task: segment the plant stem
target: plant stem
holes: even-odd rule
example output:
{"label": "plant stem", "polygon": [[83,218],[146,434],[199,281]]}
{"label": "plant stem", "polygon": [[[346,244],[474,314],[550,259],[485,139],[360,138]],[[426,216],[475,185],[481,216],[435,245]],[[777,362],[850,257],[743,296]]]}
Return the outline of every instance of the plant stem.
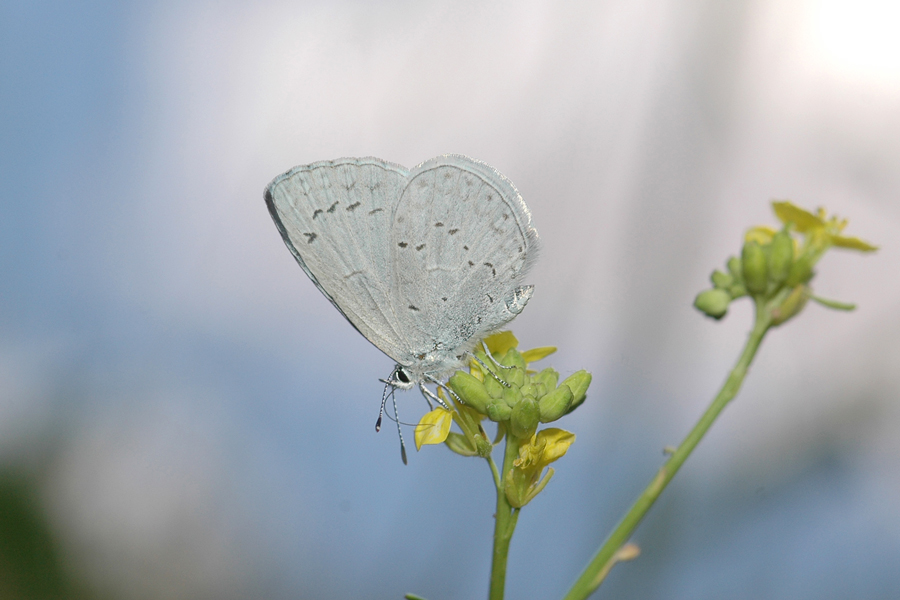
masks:
{"label": "plant stem", "polygon": [[509,546],[517,521],[519,509],[511,507],[507,500],[504,488],[505,474],[512,468],[514,460],[518,457],[519,447],[522,443],[516,438],[508,433],[506,437],[504,459],[499,479],[496,475],[496,466],[491,463],[497,485],[497,498],[491,574],[489,596],[489,600],[504,600],[505,580]]}
{"label": "plant stem", "polygon": [[618,559],[617,552],[623,546],[659,496],[706,433],[719,414],[738,392],[762,340],[771,325],[770,308],[763,302],[758,302],[756,309],[756,320],[740,357],[716,397],[687,436],[637,499],[594,556],[565,596],[563,600],[584,600],[597,589]]}

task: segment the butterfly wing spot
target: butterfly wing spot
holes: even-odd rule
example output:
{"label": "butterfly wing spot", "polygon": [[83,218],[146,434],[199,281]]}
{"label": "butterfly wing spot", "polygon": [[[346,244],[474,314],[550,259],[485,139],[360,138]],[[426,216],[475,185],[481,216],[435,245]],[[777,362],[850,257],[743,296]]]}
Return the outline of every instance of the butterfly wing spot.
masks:
{"label": "butterfly wing spot", "polygon": [[419,251],[420,251],[425,248],[426,245],[424,243],[415,247],[416,250]]}
{"label": "butterfly wing spot", "polygon": [[502,217],[504,220],[508,220],[509,219],[509,215],[508,213],[504,213],[502,216]]}
{"label": "butterfly wing spot", "polygon": [[449,299],[446,297],[441,297],[442,301],[446,302]]}
{"label": "butterfly wing spot", "polygon": [[323,210],[321,209],[316,209],[313,213],[312,219],[316,219],[319,215],[323,213]]}
{"label": "butterfly wing spot", "polygon": [[469,249],[470,248],[466,245],[464,245],[463,248],[464,250],[468,251]]}
{"label": "butterfly wing spot", "polygon": [[493,303],[494,301],[493,297],[490,294],[486,294],[487,298],[488,298],[490,303]]}
{"label": "butterfly wing spot", "polygon": [[444,223],[442,222],[436,222],[434,226],[437,227],[444,227]]}
{"label": "butterfly wing spot", "polygon": [[470,260],[469,259],[468,264],[470,267],[474,266],[475,263]]}
{"label": "butterfly wing spot", "polygon": [[361,205],[361,202],[357,201],[347,206],[346,210],[351,212]]}
{"label": "butterfly wing spot", "polygon": [[309,233],[303,233],[303,235],[307,237],[307,243],[311,243],[317,238],[317,234],[313,232]]}
{"label": "butterfly wing spot", "polygon": [[330,213],[334,213],[334,212],[336,208],[339,203],[338,201],[335,201],[327,210],[326,212]]}
{"label": "butterfly wing spot", "polygon": [[379,212],[383,212],[384,209],[382,208],[377,208],[372,210],[367,214],[372,215],[373,215]]}
{"label": "butterfly wing spot", "polygon": [[492,273],[493,276],[496,277],[496,271],[493,264],[489,262],[484,262],[483,265],[491,269]]}
{"label": "butterfly wing spot", "polygon": [[421,310],[419,308],[411,304],[408,307],[410,310],[418,312]]}
{"label": "butterfly wing spot", "polygon": [[406,248],[408,245],[408,243],[406,242],[399,242],[398,245],[401,248]]}
{"label": "butterfly wing spot", "polygon": [[455,228],[448,230],[448,232],[451,236],[452,235],[456,234],[459,230],[458,228]]}

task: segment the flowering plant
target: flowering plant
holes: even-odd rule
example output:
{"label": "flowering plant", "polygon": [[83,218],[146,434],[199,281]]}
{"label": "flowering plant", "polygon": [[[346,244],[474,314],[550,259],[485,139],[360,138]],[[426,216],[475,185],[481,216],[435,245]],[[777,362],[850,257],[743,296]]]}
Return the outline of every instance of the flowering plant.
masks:
{"label": "flowering plant", "polygon": [[[416,427],[415,439],[418,450],[424,445],[442,443],[460,455],[482,457],[489,463],[497,493],[493,554],[489,600],[503,599],[508,550],[520,511],[546,487],[555,471],[550,465],[564,456],[575,439],[575,434],[553,427],[540,429],[541,424],[553,422],[577,409],[585,400],[592,375],[580,370],[559,383],[559,373],[550,367],[535,372],[528,367],[553,353],[556,348],[544,347],[518,352],[516,338],[508,331],[484,339],[484,351],[475,352],[468,372],[456,372],[438,392],[446,405],[427,413]],[[815,265],[831,247],[871,252],[878,247],[857,238],[842,235],[847,220],[830,217],[820,208],[815,214],[785,201],[775,201],[772,208],[782,224],[780,229],[760,225],[747,230],[740,255],[727,259],[727,272],[716,270],[711,275],[712,288],[698,293],[693,306],[711,318],[723,319],[731,302],[747,296],[755,302],[755,320],[741,355],[717,395],[681,444],[677,447],[596,552],[563,600],[583,600],[595,592],[616,563],[637,558],[640,552],[628,539],[727,404],[736,396],[766,332],[800,315],[810,299],[828,308],[850,311],[855,305],[821,298],[811,292]],[[502,464],[498,467],[492,456],[495,446],[505,441]],[[496,422],[496,434],[491,438],[484,428],[485,422]],[[418,596],[407,594],[408,600],[422,600]],[[460,432],[450,431],[455,422]]]}

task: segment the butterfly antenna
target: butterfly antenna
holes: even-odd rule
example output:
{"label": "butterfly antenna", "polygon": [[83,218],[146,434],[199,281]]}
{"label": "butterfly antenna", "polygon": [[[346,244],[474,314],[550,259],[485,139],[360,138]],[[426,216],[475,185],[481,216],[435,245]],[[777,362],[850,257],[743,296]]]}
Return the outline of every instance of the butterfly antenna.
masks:
{"label": "butterfly antenna", "polygon": [[397,424],[397,429],[400,442],[401,453],[401,457],[404,465],[408,464],[406,451],[405,444],[403,439],[401,425],[399,417],[396,398],[395,394],[391,393],[392,404],[393,404],[394,417]]}
{"label": "butterfly antenna", "polygon": [[388,391],[390,388],[390,394],[393,395],[394,391],[394,387],[387,381],[381,380],[385,382],[385,387],[383,393],[383,397],[380,406],[379,415],[376,422],[375,428],[376,432],[379,432],[381,428],[383,416],[387,398],[389,393]]}

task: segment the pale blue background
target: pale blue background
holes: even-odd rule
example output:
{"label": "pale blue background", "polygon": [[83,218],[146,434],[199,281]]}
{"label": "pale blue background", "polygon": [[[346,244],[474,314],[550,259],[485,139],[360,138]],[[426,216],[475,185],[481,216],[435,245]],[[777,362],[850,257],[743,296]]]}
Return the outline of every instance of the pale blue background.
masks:
{"label": "pale blue background", "polygon": [[[433,600],[485,597],[494,497],[485,464],[430,447],[402,466],[393,430],[372,431],[390,361],[360,337],[316,290],[284,247],[261,200],[265,183],[294,165],[343,156],[373,155],[409,166],[446,151],[472,155],[493,165],[515,182],[531,209],[545,250],[530,278],[536,295],[513,327],[524,346],[559,345],[551,363],[565,374],[584,367],[595,374],[588,402],[560,424],[579,436],[546,492],[523,512],[511,549],[508,598],[559,598],[609,529],[707,404],[739,351],[750,321],[749,302],[739,302],[721,324],[702,318],[690,305],[709,273],[737,250],[747,225],[775,222],[767,202],[782,197],[851,217],[847,232],[883,245],[874,257],[835,252],[822,261],[815,289],[826,296],[861,304],[853,315],[814,307],[766,341],[744,389],[636,533],[641,559],[615,569],[597,598],[900,598],[900,401],[900,251],[900,52],[894,3],[821,1],[383,2],[2,2],[0,29],[0,462],[39,473],[42,504],[72,571],[109,598],[396,598],[413,591]],[[426,409],[418,394],[403,394],[400,414],[412,422]]]}

